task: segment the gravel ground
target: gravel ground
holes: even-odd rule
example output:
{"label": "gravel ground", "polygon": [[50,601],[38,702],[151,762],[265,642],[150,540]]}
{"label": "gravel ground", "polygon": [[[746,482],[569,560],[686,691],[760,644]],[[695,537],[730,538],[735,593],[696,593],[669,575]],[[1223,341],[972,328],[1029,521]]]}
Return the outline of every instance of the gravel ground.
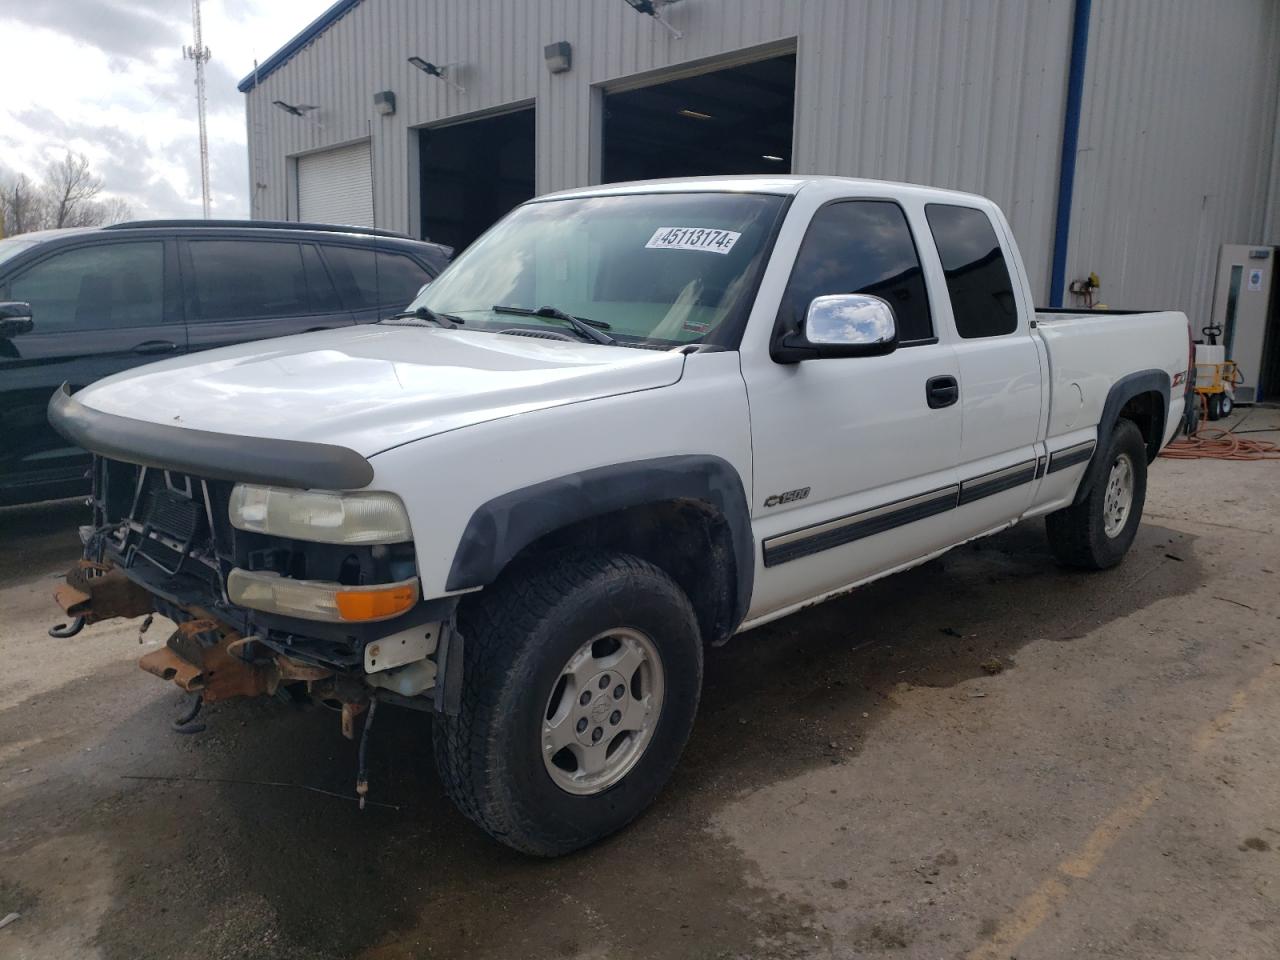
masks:
{"label": "gravel ground", "polygon": [[[0,932],[0,958],[26,958],[713,958],[1273,958],[1280,947],[1280,462],[1159,461],[1152,471],[1147,514],[1131,554],[1117,570],[1089,576],[1057,570],[1036,521],[754,632],[709,655],[700,720],[674,781],[649,813],[617,837],[560,861],[530,861],[487,840],[451,809],[431,768],[428,717],[384,710],[371,748],[372,798],[391,805],[358,812],[352,802],[303,789],[303,785],[350,795],[356,758],[333,713],[265,701],[223,703],[207,710],[208,732],[188,738],[169,731],[181,696],[134,664],[166,635],[159,621],[138,645],[137,624],[99,625],[68,641],[47,638],[56,578],[78,553],[74,502],[0,511],[0,875],[0,915],[22,914]],[[1240,412],[1246,429],[1280,428],[1280,411]]]}

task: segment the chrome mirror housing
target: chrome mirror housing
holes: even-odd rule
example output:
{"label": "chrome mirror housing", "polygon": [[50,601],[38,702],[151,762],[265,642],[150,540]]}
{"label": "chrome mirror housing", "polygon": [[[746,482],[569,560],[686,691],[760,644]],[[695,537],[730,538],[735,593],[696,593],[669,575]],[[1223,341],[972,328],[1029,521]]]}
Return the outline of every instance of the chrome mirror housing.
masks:
{"label": "chrome mirror housing", "polygon": [[810,304],[804,323],[804,333],[808,341],[815,346],[882,346],[896,341],[896,324],[891,306],[881,298],[863,294],[818,296]]}
{"label": "chrome mirror housing", "polygon": [[771,353],[775,362],[790,363],[808,359],[881,355],[894,351],[897,345],[896,323],[893,309],[887,301],[869,294],[837,294],[817,297],[810,303],[800,331],[784,335],[776,340]]}

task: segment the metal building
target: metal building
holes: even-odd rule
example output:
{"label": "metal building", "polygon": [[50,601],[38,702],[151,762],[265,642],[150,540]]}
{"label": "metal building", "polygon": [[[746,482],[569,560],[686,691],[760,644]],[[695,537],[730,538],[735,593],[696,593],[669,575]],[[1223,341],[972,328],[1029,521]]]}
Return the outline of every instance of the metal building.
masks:
{"label": "metal building", "polygon": [[1280,243],[1280,4],[1271,0],[440,0],[341,0],[239,84],[246,97],[253,217],[361,222],[463,246],[511,206],[535,194],[583,184],[653,176],[743,172],[825,173],[916,182],[983,193],[997,200],[1012,222],[1040,302],[1074,302],[1065,285],[1094,271],[1102,278],[1101,300],[1112,306],[1171,307],[1201,318],[1208,311],[1220,243]]}

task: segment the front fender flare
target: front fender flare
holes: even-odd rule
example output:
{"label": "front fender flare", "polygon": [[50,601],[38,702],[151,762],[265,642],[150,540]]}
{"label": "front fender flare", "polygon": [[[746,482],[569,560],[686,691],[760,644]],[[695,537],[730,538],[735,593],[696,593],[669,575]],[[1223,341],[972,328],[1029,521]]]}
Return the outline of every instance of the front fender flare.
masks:
{"label": "front fender flare", "polygon": [[611,465],[569,474],[500,495],[477,508],[465,528],[449,572],[446,589],[453,592],[487,586],[520,551],[541,537],[565,526],[627,508],[674,500],[694,500],[709,504],[724,517],[731,535],[736,569],[735,626],[745,617],[752,591],[754,572],[754,545],[748,504],[739,472],[723,458],[707,455],[679,455]]}

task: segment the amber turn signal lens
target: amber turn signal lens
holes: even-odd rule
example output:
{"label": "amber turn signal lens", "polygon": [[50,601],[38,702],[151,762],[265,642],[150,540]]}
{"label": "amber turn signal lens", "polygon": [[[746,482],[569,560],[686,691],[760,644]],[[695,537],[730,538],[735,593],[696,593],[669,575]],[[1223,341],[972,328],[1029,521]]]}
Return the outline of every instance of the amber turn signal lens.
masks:
{"label": "amber turn signal lens", "polygon": [[344,590],[337,593],[335,598],[339,615],[343,621],[369,621],[386,619],[408,611],[417,601],[417,580],[407,584],[398,584],[389,588],[375,589]]}

